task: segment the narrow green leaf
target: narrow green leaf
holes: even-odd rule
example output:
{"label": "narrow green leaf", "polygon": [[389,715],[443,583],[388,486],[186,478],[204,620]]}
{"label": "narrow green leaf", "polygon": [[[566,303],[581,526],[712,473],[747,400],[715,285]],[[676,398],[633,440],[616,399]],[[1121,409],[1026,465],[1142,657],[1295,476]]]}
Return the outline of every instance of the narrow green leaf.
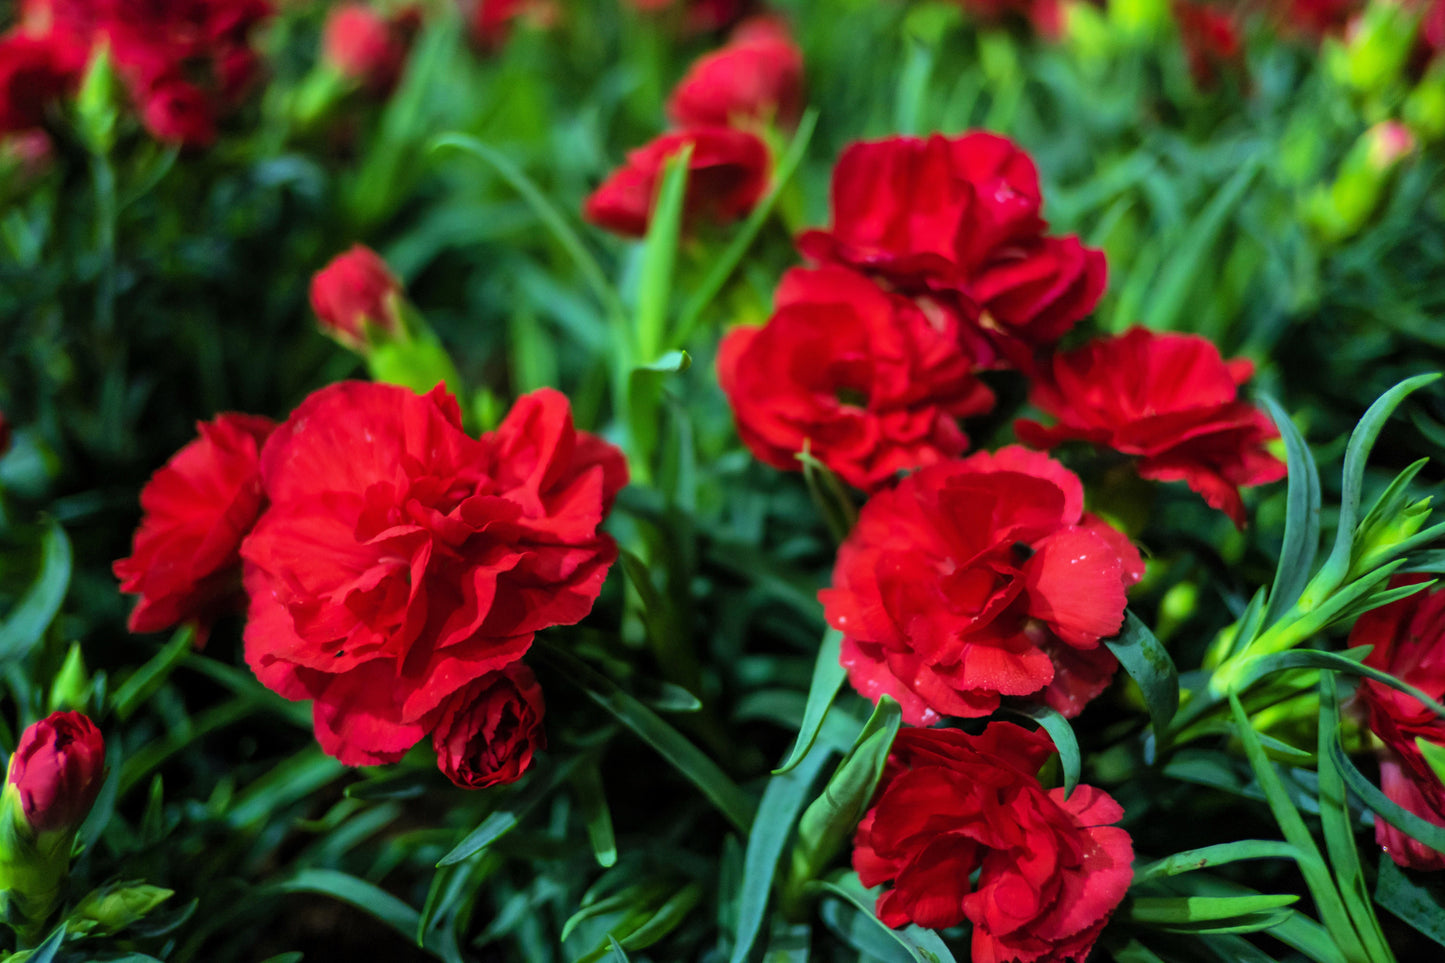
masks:
{"label": "narrow green leaf", "polygon": [[1261,657],[1242,676],[1244,684],[1240,692],[1272,674],[1288,670],[1309,669],[1329,670],[1371,679],[1412,696],[1441,718],[1445,718],[1445,707],[1418,688],[1376,668],[1364,665],[1359,661],[1369,653],[1367,648],[1357,648],[1343,654],[1321,650],[1299,649]]}
{"label": "narrow green leaf", "polygon": [[812,958],[812,923],[793,924],[782,920],[775,920],[765,949],[762,963],[808,963]]}
{"label": "narrow green leaf", "polygon": [[684,350],[674,350],[663,353],[654,362],[638,365],[633,371],[648,372],[660,374],[677,374],[687,371],[691,367],[692,359],[689,353]]}
{"label": "narrow green leaf", "polygon": [[702,899],[704,889],[696,882],[689,884],[669,897],[653,915],[618,941],[623,948],[639,950],[648,948],[663,939],[678,926]]}
{"label": "narrow green leaf", "polygon": [[798,837],[792,852],[787,890],[793,894],[818,876],[852,833],[870,805],[894,739],[901,724],[901,709],[898,703],[884,695],[863,727],[853,747],[840,763],[821,794],[805,811],[799,822]]}
{"label": "narrow green leaf", "polygon": [[596,759],[588,758],[579,767],[573,780],[581,811],[598,865],[608,868],[615,864],[617,857],[616,841],[610,812]]}
{"label": "narrow green leaf", "polygon": [[1330,746],[1337,739],[1340,725],[1338,697],[1334,677],[1328,672],[1321,672],[1320,680],[1318,784],[1322,826],[1326,849],[1344,905],[1372,963],[1394,963],[1394,956],[1382,933],[1371,902],[1355,841],[1353,822],[1342,776],[1330,753]]}
{"label": "narrow green leaf", "polygon": [[1445,854],[1445,828],[1430,822],[1404,808],[1390,799],[1355,767],[1344,750],[1336,733],[1329,748],[1331,756],[1348,786],[1375,815],[1422,844]]}
{"label": "narrow green leaf", "polygon": [[580,757],[572,757],[553,763],[550,768],[539,765],[535,766],[524,788],[506,799],[498,810],[492,813],[436,864],[440,868],[460,862],[470,857],[515,828],[527,814],[561,785],[579,761]]}
{"label": "narrow green leaf", "polygon": [[1080,779],[1082,760],[1077,740],[1070,724],[1062,714],[1046,705],[1038,704],[1025,704],[1005,707],[1005,711],[1032,720],[1045,730],[1052,740],[1060,757],[1065,798],[1072,794]]}
{"label": "narrow green leaf", "polygon": [[836,882],[820,880],[813,883],[817,888],[841,899],[856,909],[885,933],[907,953],[909,958],[917,963],[956,963],[954,956],[939,936],[932,931],[911,925],[901,930],[894,930],[878,919],[871,903],[871,895],[858,880],[856,873],[848,873]]}
{"label": "narrow green leaf", "polygon": [[1349,959],[1364,959],[1366,955],[1323,858],[1310,833],[1288,795],[1272,763],[1267,759],[1253,727],[1237,696],[1230,694],[1229,701],[1237,731],[1257,780],[1264,792],[1270,808],[1286,839],[1299,850],[1298,865],[1328,932]]}
{"label": "narrow green leaf", "polygon": [[42,638],[58,613],[69,586],[73,564],[71,543],[63,528],[54,520],[47,522],[42,541],[40,568],[35,579],[17,603],[0,623],[0,662],[22,660]]}
{"label": "narrow green leaf", "polygon": [[609,950],[615,963],[629,963],[629,959],[625,951],[615,938],[609,935],[608,940]]}
{"label": "narrow green leaf", "polygon": [[1113,953],[1113,960],[1117,963],[1167,963],[1160,956],[1145,946],[1136,939],[1131,939],[1127,944]]}
{"label": "narrow green leaf", "polygon": [[713,262],[712,267],[683,309],[673,342],[680,347],[685,346],[704,312],[715,299],[742,260],[773,211],[780,195],[791,179],[802,161],[816,125],[818,114],[816,108],[810,108],[802,118],[787,151],[777,165],[769,191],[753,210],[726,249]]}
{"label": "narrow green leaf", "polygon": [[1294,894],[1261,894],[1252,896],[1226,897],[1145,897],[1133,899],[1121,912],[1121,918],[1140,924],[1165,926],[1232,919],[1290,906],[1301,898]]}
{"label": "narrow green leaf", "polygon": [[621,301],[599,265],[579,236],[569,223],[538,187],[502,153],[474,138],[458,134],[448,134],[436,139],[433,149],[452,148],[472,153],[493,168],[527,203],[573,261],[584,281],[591,289],[604,309],[615,317],[625,317]]}
{"label": "narrow green leaf", "polygon": [[1297,859],[1300,853],[1292,844],[1277,840],[1239,840],[1185,851],[1157,860],[1142,867],[1135,873],[1135,884],[1142,883],[1154,878],[1170,877],[1229,863],[1249,860],[1282,858]]}
{"label": "narrow green leaf", "polygon": [[1423,737],[1416,737],[1415,744],[1433,773],[1441,782],[1445,784],[1445,746],[1430,741]]}
{"label": "narrow green leaf", "polygon": [[1107,646],[1130,676],[1139,686],[1149,712],[1157,741],[1162,742],[1166,738],[1169,725],[1178,709],[1180,697],[1178,673],[1172,659],[1162,644],[1132,611],[1126,611],[1124,627],[1117,637],[1104,640]]}
{"label": "narrow green leaf", "polygon": [[771,777],[764,791],[748,838],[738,899],[737,918],[732,963],[745,963],[763,926],[779,860],[813,784],[831,754],[821,749],[805,754],[802,764]]}
{"label": "narrow green leaf", "polygon": [[708,756],[649,709],[609,679],[576,658],[545,642],[536,649],[540,657],[578,686],[591,699],[651,746],[699,789],[738,830],[745,833],[751,824],[754,807],[751,799]]}
{"label": "narrow green leaf", "polygon": [[1350,568],[1352,549],[1368,456],[1384,424],[1403,400],[1411,393],[1437,380],[1440,374],[1427,374],[1406,379],[1382,395],[1366,412],[1352,433],[1345,456],[1340,507],[1334,546],[1320,573],[1325,590],[1331,590],[1344,579]]}
{"label": "narrow green leaf", "polygon": [[638,361],[649,363],[655,360],[665,348],[667,306],[672,292],[673,271],[681,232],[692,145],[688,144],[665,161],[643,246],[635,322]]}
{"label": "narrow green leaf", "polygon": [[799,764],[813,746],[826,716],[846,678],[846,671],[840,661],[842,633],[830,628],[825,632],[814,667],[803,718],[797,738],[783,763],[773,771],[774,775],[785,773]]}
{"label": "narrow green leaf", "polygon": [[[1285,532],[1276,574],[1268,596],[1268,605],[1261,628],[1267,627],[1275,622],[1297,602],[1308,581],[1319,546],[1321,493],[1318,469],[1311,450],[1285,410],[1269,396],[1260,398],[1280,432],[1286,448],[1288,471],[1288,484]],[[1244,639],[1239,644],[1246,644],[1251,639]]]}
{"label": "narrow green leaf", "polygon": [[1258,155],[1254,155],[1240,167],[1217,192],[1193,223],[1184,230],[1183,240],[1168,258],[1166,264],[1151,292],[1142,315],[1142,324],[1151,330],[1160,331],[1178,330],[1185,308],[1194,289],[1208,273],[1204,268],[1207,256],[1219,237],[1231,214],[1241,201],[1262,166]]}
{"label": "narrow green leaf", "polygon": [[61,925],[51,932],[44,942],[25,957],[25,963],[52,963],[57,955],[65,939],[66,933],[66,927]]}
{"label": "narrow green leaf", "polygon": [[[1383,856],[1380,861],[1374,894],[1376,902],[1391,913],[1440,945],[1445,947],[1445,888],[1441,887],[1432,874],[1420,874],[1408,873],[1397,866],[1391,858]],[[1426,885],[1427,880],[1436,885]]]}
{"label": "narrow green leaf", "polygon": [[160,687],[193,647],[194,637],[194,627],[187,625],[177,630],[166,645],[142,666],[137,669],[115,690],[112,700],[113,711],[122,720],[128,719],[138,707]]}
{"label": "narrow green leaf", "polygon": [[273,818],[286,806],[309,795],[344,775],[349,769],[333,758],[324,754],[318,747],[312,746],[299,752],[273,768],[264,776],[250,784],[234,801],[226,816],[227,823],[232,827],[241,828],[257,826],[269,818]]}
{"label": "narrow green leaf", "polygon": [[[329,896],[346,903],[377,919],[409,939],[415,934],[419,919],[417,911],[391,894],[370,883],[349,874],[329,869],[306,869],[272,886],[273,891],[281,893],[307,892]],[[439,947],[439,941],[429,940],[427,946],[435,952]],[[460,958],[446,954],[439,954],[455,963],[459,963]]]}

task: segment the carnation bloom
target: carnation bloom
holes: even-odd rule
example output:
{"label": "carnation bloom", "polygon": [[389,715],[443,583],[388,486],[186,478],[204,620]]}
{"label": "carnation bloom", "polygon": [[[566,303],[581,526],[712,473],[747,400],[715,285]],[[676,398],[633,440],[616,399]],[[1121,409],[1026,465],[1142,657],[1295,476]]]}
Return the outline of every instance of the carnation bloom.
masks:
{"label": "carnation bloom", "polygon": [[82,823],[92,806],[104,780],[104,741],[101,733],[85,715],[72,711],[61,711],[33,724],[23,732],[9,763],[6,781],[17,790],[25,819],[36,833],[74,829]]}
{"label": "carnation bloom", "polygon": [[198,438],[185,446],[154,474],[141,493],[142,521],[135,534],[132,555],[113,564],[122,591],[141,596],[127,623],[132,632],[157,632],[185,622],[195,625],[197,645],[203,645],[217,616],[245,608],[241,589],[239,546],[263,507],[259,465],[259,450],[274,427],[268,418],[229,413],[197,426]]}
{"label": "carnation bloom", "polygon": [[[1429,822],[1445,828],[1445,786],[1427,762],[1416,743],[1417,738],[1445,747],[1445,721],[1413,697],[1374,680],[1364,679],[1356,693],[1370,730],[1382,741],[1380,765],[1382,789],[1392,800]],[[1360,615],[1349,637],[1349,646],[1373,645],[1363,664],[1393,675],[1438,701],[1445,698],[1445,590],[1423,591]],[[1398,865],[1419,870],[1445,870],[1445,855],[1419,842],[1377,817],[1375,824],[1377,842]],[[1427,581],[1427,575],[1393,577],[1391,587]]]}
{"label": "carnation bloom", "polygon": [[84,59],[67,48],[46,39],[13,32],[0,38],[0,135],[40,127],[50,105],[77,85]]}
{"label": "carnation bloom", "polygon": [[905,729],[896,736],[875,802],[856,830],[853,864],[864,886],[892,884],[877,900],[878,918],[893,928],[913,923],[933,930],[972,923],[972,960],[1068,963],[1084,959],[1132,881],[1132,844],[1127,832],[1111,825],[1124,816],[1121,806],[1100,789],[1080,784],[1066,799],[1063,789],[1044,790],[1036,773],[1053,748],[1044,735],[1007,722],[993,722],[979,736],[948,729]]}
{"label": "carnation bloom", "polygon": [[1184,481],[1213,507],[1223,511],[1241,528],[1245,519],[1239,488],[1275,481],[1284,476],[1287,467],[1264,446],[1280,434],[1263,411],[1238,399],[1238,390],[1253,373],[1248,360],[1224,361],[1212,343],[1196,335],[1160,334],[1137,327],[1123,335],[1098,338],[1073,351],[1056,355],[1034,386],[1032,402],[1059,420],[1051,429],[1025,419],[1014,425],[1019,438],[1027,444],[1047,448],[1069,440],[1084,440],[1136,457],[1139,476],[1158,481]]}
{"label": "carnation bloom", "polygon": [[669,97],[667,112],[674,122],[683,127],[732,126],[775,122],[786,127],[796,124],[802,106],[803,56],[780,20],[759,17],[739,25],[728,45],[695,61]]}
{"label": "carnation bloom", "polygon": [[[1011,141],[993,134],[976,132],[950,139],[936,134],[926,140],[904,137],[852,144],[843,152],[834,171],[831,189],[833,224],[829,229],[806,231],[797,239],[801,252],[817,261],[849,264],[905,292],[952,292],[969,311],[973,338],[1015,364],[1029,368],[1034,351],[1052,345],[1094,308],[1106,285],[1106,265],[1101,251],[1084,248],[1076,238],[1046,235],[1036,168],[1030,158]],[[983,363],[991,363],[981,349],[974,349]]]}
{"label": "carnation bloom", "polygon": [[310,303],[323,331],[344,344],[359,349],[366,343],[366,326],[372,326],[383,332],[398,333],[403,325],[400,313],[401,283],[391,272],[384,260],[368,247],[358,244],[334,259],[313,276],[309,291]]}
{"label": "carnation bloom", "polygon": [[359,83],[373,94],[384,97],[395,87],[405,65],[408,49],[407,15],[392,22],[364,3],[346,3],[332,8],[327,18],[322,37],[324,61],[343,75]]}
{"label": "carnation bloom", "polygon": [[885,693],[900,702],[906,723],[929,726],[944,716],[981,717],[997,709],[1003,696],[1033,697],[1072,717],[1107,687],[1118,663],[1100,641],[1120,631],[1128,587],[1143,576],[1143,561],[1126,537],[1098,518],[1083,512],[1083,489],[1078,477],[1045,455],[1015,445],[923,468],[873,497],[862,508],[856,526],[839,550],[830,588],[820,593],[828,623],[843,634],[841,660],[855,689],[874,702]]}
{"label": "carnation bloom", "polygon": [[756,206],[767,186],[771,162],[766,144],[752,134],[723,127],[703,127],[662,135],[643,147],[628,153],[626,163],[612,174],[589,196],[584,207],[584,217],[594,224],[624,236],[642,237],[646,233],[664,163],[687,147],[691,146],[683,219],[689,228],[700,222],[728,223],[747,214]]}
{"label": "carnation bloom", "polygon": [[497,430],[475,440],[462,432],[459,404],[441,385],[423,397],[393,385],[343,382],[316,391],[277,429],[262,452],[261,475],[269,506],[242,547],[250,609],[245,638],[246,659],[264,685],[290,699],[312,698],[315,733],[323,750],[351,766],[395,761],[436,726],[448,699],[475,681],[518,662],[540,628],[577,622],[590,611],[617,551],[614,541],[598,530],[628,472],[618,449],[573,427],[567,398],[546,388],[519,399]]}
{"label": "carnation bloom", "polygon": [[899,472],[964,453],[969,441],[956,420],[989,411],[994,400],[990,391],[971,374],[973,358],[960,346],[958,318],[938,304],[887,292],[853,270],[830,265],[816,270],[793,269],[784,276],[776,295],[777,310],[765,326],[732,328],[719,347],[718,377],[733,409],[742,439],[760,459],[782,470],[799,470],[796,454],[806,449],[851,485],[870,491],[891,483]]}
{"label": "carnation bloom", "polygon": [[432,737],[439,768],[454,784],[467,789],[479,789],[515,782],[529,766],[536,749],[545,748],[545,736],[541,724],[545,709],[541,689],[530,669],[519,662],[475,680],[446,700]]}

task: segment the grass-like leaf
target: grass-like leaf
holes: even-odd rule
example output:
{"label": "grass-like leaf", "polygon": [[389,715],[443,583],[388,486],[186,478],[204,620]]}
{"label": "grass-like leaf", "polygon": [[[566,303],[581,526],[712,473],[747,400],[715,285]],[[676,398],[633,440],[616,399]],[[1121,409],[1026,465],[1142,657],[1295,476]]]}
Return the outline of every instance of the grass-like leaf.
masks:
{"label": "grass-like leaf", "polygon": [[1104,640],[1107,646],[1130,676],[1140,687],[1153,724],[1157,741],[1162,743],[1167,736],[1169,725],[1178,709],[1180,697],[1178,671],[1164,646],[1132,611],[1126,611],[1124,627],[1116,638]]}
{"label": "grass-like leaf", "polygon": [[73,554],[70,541],[63,528],[53,520],[47,523],[42,539],[40,567],[34,581],[0,624],[0,663],[21,660],[37,644],[56,617],[69,586],[73,567]]}
{"label": "grass-like leaf", "polygon": [[1037,723],[1050,737],[1059,755],[1065,796],[1070,796],[1080,780],[1082,760],[1077,739],[1069,722],[1061,713],[1044,704],[1026,704],[1005,707],[1005,711],[1024,717]]}
{"label": "grass-like leaf", "polygon": [[567,777],[578,762],[580,756],[551,763],[550,767],[542,763],[535,765],[525,787],[505,800],[499,808],[484,819],[481,824],[436,863],[438,868],[449,866],[467,859],[516,827],[526,815],[553,792]]}
{"label": "grass-like leaf", "polygon": [[840,661],[842,633],[830,628],[824,635],[814,667],[802,721],[797,738],[782,764],[773,771],[774,775],[785,773],[800,763],[814,744],[828,711],[846,679],[846,672]]}
{"label": "grass-like leaf", "polygon": [[[1445,891],[1432,875],[1420,874],[1418,878],[1400,868],[1389,857],[1381,857],[1374,893],[1375,901],[1388,911],[1440,945],[1445,946]],[[1437,885],[1425,885],[1427,879]]]}
{"label": "grass-like leaf", "polygon": [[[1318,469],[1311,450],[1287,413],[1274,399],[1265,396],[1260,398],[1282,436],[1287,454],[1288,482],[1285,532],[1276,574],[1268,596],[1268,605],[1260,628],[1269,627],[1296,603],[1308,582],[1319,546],[1321,493]],[[1252,638],[1235,641],[1241,648]]]}

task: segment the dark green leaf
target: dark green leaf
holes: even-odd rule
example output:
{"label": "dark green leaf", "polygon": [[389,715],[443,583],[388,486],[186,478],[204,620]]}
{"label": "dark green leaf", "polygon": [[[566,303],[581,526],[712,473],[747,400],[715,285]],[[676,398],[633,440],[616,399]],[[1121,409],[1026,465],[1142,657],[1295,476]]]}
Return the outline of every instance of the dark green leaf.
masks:
{"label": "dark green leaf", "polygon": [[63,528],[56,522],[49,521],[43,535],[40,569],[35,579],[17,603],[0,623],[0,662],[20,660],[40,641],[58,613],[69,586],[73,562],[71,543]]}
{"label": "dark green leaf", "polygon": [[608,868],[615,864],[617,857],[616,843],[610,811],[596,760],[588,758],[579,766],[573,781],[581,811],[598,865]]}
{"label": "dark green leaf", "polygon": [[[1269,627],[1296,603],[1309,579],[1319,545],[1321,494],[1318,470],[1312,452],[1286,411],[1269,396],[1260,398],[1280,432],[1286,448],[1288,467],[1288,484],[1285,532],[1276,574],[1268,596],[1268,607],[1261,627]],[[1236,642],[1241,646],[1251,640],[1247,638]]]}
{"label": "dark green leaf", "polygon": [[553,763],[549,768],[539,764],[534,766],[524,789],[510,796],[474,830],[436,863],[438,868],[458,863],[472,856],[515,828],[527,814],[552,793],[567,777],[579,761],[580,757],[570,757]]}
{"label": "dark green leaf", "polygon": [[1050,736],[1060,757],[1065,798],[1072,794],[1080,779],[1082,761],[1079,746],[1070,723],[1062,714],[1048,706],[1041,704],[1006,706],[1005,710],[1036,722]]}
{"label": "dark green leaf", "polygon": [[1124,627],[1118,636],[1104,641],[1128,674],[1140,687],[1153,724],[1157,740],[1163,742],[1180,700],[1178,673],[1171,657],[1153,633],[1130,611],[1126,611]]}
{"label": "dark green leaf", "polygon": [[1298,859],[1298,849],[1286,842],[1277,840],[1239,840],[1229,843],[1219,844],[1181,852],[1155,861],[1140,868],[1135,875],[1135,883],[1141,883],[1155,877],[1168,877],[1238,861],[1279,858]]}
{"label": "dark green leaf", "polygon": [[1411,812],[1390,799],[1358,770],[1345,752],[1336,733],[1332,738],[1330,753],[1349,789],[1360,797],[1365,806],[1388,823],[1422,844],[1445,854],[1445,829]]}
{"label": "dark green leaf", "polygon": [[841,664],[840,657],[842,633],[830,628],[824,635],[814,667],[803,718],[797,738],[783,763],[773,771],[775,775],[784,773],[796,766],[811,749],[826,716],[846,678],[846,671]]}
{"label": "dark green leaf", "polygon": [[1435,874],[1411,873],[1400,869],[1389,856],[1381,856],[1374,894],[1376,902],[1391,913],[1440,945],[1445,946],[1445,892]]}
{"label": "dark green leaf", "polygon": [[[416,933],[420,917],[415,909],[379,887],[346,873],[325,869],[306,869],[272,886],[273,891],[281,893],[307,892],[330,896],[348,904],[374,917],[409,939]],[[429,938],[426,947],[451,963],[460,963],[460,957],[440,952],[440,942]]]}
{"label": "dark green leaf", "polygon": [[821,890],[844,900],[885,933],[916,963],[956,963],[955,958],[940,937],[932,931],[911,925],[901,930],[895,930],[888,927],[875,914],[869,892],[859,882],[855,873],[849,873],[836,882],[821,880],[813,884]]}
{"label": "dark green leaf", "polygon": [[636,311],[634,324],[638,363],[650,364],[657,360],[665,349],[665,333],[667,309],[672,291],[673,270],[680,236],[692,146],[688,143],[677,153],[666,159],[649,220],[647,234],[644,241]]}

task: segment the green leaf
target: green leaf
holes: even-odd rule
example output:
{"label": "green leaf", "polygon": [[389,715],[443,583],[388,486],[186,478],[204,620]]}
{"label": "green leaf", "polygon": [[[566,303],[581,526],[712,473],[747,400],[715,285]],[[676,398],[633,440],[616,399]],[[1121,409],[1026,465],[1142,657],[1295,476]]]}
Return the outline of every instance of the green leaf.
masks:
{"label": "green leaf", "polygon": [[1411,393],[1437,380],[1440,374],[1427,374],[1406,379],[1382,395],[1366,412],[1352,433],[1345,456],[1340,507],[1334,546],[1318,576],[1323,591],[1331,591],[1343,581],[1350,569],[1352,549],[1368,456],[1383,426],[1400,403]]}
{"label": "green leaf", "polygon": [[1161,928],[1189,927],[1192,932],[1210,931],[1197,925],[1229,921],[1224,930],[1212,930],[1217,932],[1234,930],[1236,921],[1243,931],[1267,928],[1280,920],[1278,914],[1272,912],[1292,905],[1301,899],[1297,894],[1261,894],[1252,896],[1220,897],[1189,896],[1181,897],[1145,897],[1132,899],[1121,911],[1120,917],[1134,923]]}
{"label": "green leaf", "polygon": [[1438,779],[1445,785],[1445,746],[1430,741],[1423,737],[1416,737],[1415,744],[1427,764]]}
{"label": "green leaf", "polygon": [[297,753],[248,786],[236,799],[227,814],[227,822],[231,827],[241,828],[258,826],[269,818],[273,818],[284,807],[309,795],[344,775],[349,768],[322,752],[318,747],[312,746]]}
{"label": "green leaf", "polygon": [[1354,766],[1339,741],[1338,732],[1332,736],[1330,755],[1347,785],[1375,815],[1422,844],[1445,854],[1445,829],[1411,812],[1390,799]]}
{"label": "green leaf", "polygon": [[814,667],[803,718],[797,738],[783,763],[773,771],[774,775],[785,773],[799,764],[813,746],[826,716],[846,678],[846,671],[840,661],[842,633],[831,628],[825,632]]}
{"label": "green leaf", "polygon": [[460,862],[472,856],[515,828],[527,814],[564,782],[581,757],[576,756],[555,762],[549,767],[539,763],[533,769],[524,789],[511,795],[474,830],[436,863],[439,868]]}
{"label": "green leaf", "polygon": [[1032,720],[1045,730],[1052,740],[1060,758],[1065,798],[1072,794],[1080,779],[1082,759],[1077,740],[1069,722],[1062,714],[1046,705],[1038,704],[1025,704],[1005,707],[1005,711]]}
{"label": "green leaf", "polygon": [[[1288,484],[1285,532],[1276,574],[1268,596],[1269,603],[1261,627],[1267,627],[1275,622],[1296,603],[1308,582],[1319,545],[1321,496],[1319,474],[1312,452],[1286,411],[1270,397],[1262,395],[1261,400],[1281,434],[1286,448],[1288,468]],[[1241,646],[1251,641],[1252,636],[1235,642]]]}
{"label": "green leaf", "polygon": [[194,640],[194,627],[184,625],[174,633],[170,641],[154,656],[134,672],[115,690],[112,700],[112,708],[120,719],[125,720],[162,685],[176,667],[192,649]]}
{"label": "green leaf", "polygon": [[715,299],[742,260],[773,211],[780,195],[802,162],[817,121],[818,111],[811,107],[802,118],[788,150],[777,165],[769,191],[749,215],[730,244],[712,263],[712,267],[686,304],[680,316],[674,343],[684,347],[704,312]]}
{"label": "green leaf", "polygon": [[1229,863],[1248,860],[1281,858],[1297,859],[1300,853],[1292,844],[1278,840],[1240,840],[1232,842],[1183,851],[1155,861],[1140,868],[1135,875],[1135,884],[1142,883],[1154,878],[1170,877]]}
{"label": "green leaf", "polygon": [[[349,874],[329,869],[305,869],[269,888],[278,893],[308,892],[329,896],[346,903],[377,919],[409,939],[415,935],[420,917],[417,911],[391,894],[370,883]],[[451,963],[461,963],[458,955],[439,952],[441,943],[433,937],[428,940],[427,948]]]}
{"label": "green leaf", "polygon": [[39,947],[28,953],[24,958],[24,963],[52,963],[59,951],[65,939],[66,933],[65,925],[61,925],[56,928]]}
{"label": "green leaf", "polygon": [[[1132,679],[1137,683],[1144,697],[1154,729],[1157,743],[1166,739],[1169,725],[1178,709],[1180,697],[1177,669],[1164,646],[1132,611],[1126,611],[1123,629],[1117,637],[1104,640],[1106,644]],[[1156,751],[1162,750],[1162,743]]]}
{"label": "green leaf", "polygon": [[610,812],[596,759],[588,758],[579,767],[573,780],[581,811],[598,865],[608,868],[615,864],[617,857],[616,841]]}
{"label": "green leaf", "polygon": [[0,662],[22,660],[42,638],[58,613],[69,586],[73,563],[71,543],[63,528],[56,521],[48,521],[43,535],[40,568],[34,581],[0,624]]}
{"label": "green leaf", "polygon": [[609,935],[608,940],[609,951],[615,963],[629,963],[629,959],[625,951],[615,938]]}
{"label": "green leaf", "polygon": [[823,870],[852,833],[870,805],[894,739],[901,724],[901,707],[891,697],[883,696],[863,727],[853,747],[841,762],[820,796],[807,808],[799,822],[798,838],[792,852],[787,892],[796,893]]}
{"label": "green leaf", "polygon": [[771,777],[764,791],[748,837],[738,898],[737,919],[732,963],[745,963],[762,928],[779,860],[813,784],[830,754],[821,749],[807,753],[802,764]]}
{"label": "green leaf", "polygon": [[1346,909],[1372,961],[1379,963],[1393,963],[1394,957],[1381,931],[1372,906],[1355,842],[1354,827],[1342,776],[1330,753],[1330,746],[1337,739],[1340,725],[1338,697],[1334,677],[1328,672],[1321,672],[1320,679],[1319,740],[1318,779],[1321,820],[1328,856]]}
{"label": "green leaf", "polygon": [[1265,794],[1269,806],[1286,839],[1299,851],[1298,864],[1324,924],[1348,959],[1366,959],[1366,954],[1323,858],[1310,833],[1288,795],[1273,765],[1266,757],[1254,729],[1237,696],[1229,694],[1229,702],[1238,733],[1256,777]]}
{"label": "green leaf", "polygon": [[657,943],[675,929],[702,899],[704,889],[697,883],[691,883],[675,893],[649,918],[618,941],[626,949],[645,949]]}
{"label": "green leaf", "polygon": [[653,361],[664,351],[667,307],[672,292],[673,272],[681,232],[692,145],[688,144],[665,160],[643,247],[635,322],[635,339],[638,360],[646,364]]}
{"label": "green leaf", "polygon": [[673,350],[661,354],[654,362],[638,365],[634,371],[662,374],[677,374],[687,371],[691,367],[692,359],[689,353],[684,350]]}
{"label": "green leaf", "polygon": [[[1408,873],[1397,866],[1393,860],[1387,856],[1380,859],[1374,894],[1376,902],[1391,913],[1440,945],[1445,946],[1445,888],[1441,887],[1433,874],[1420,874]],[[1425,885],[1425,879],[1437,885]]]}
{"label": "green leaf", "polygon": [[703,752],[653,712],[609,679],[576,658],[548,643],[543,643],[536,650],[541,658],[579,687],[587,696],[651,746],[699,789],[738,830],[745,833],[751,824],[754,807],[751,799]]}
{"label": "green leaf", "polygon": [[1410,695],[1438,716],[1445,720],[1445,706],[1430,697],[1420,689],[1381,670],[1360,663],[1370,650],[1366,647],[1358,647],[1343,654],[1321,650],[1300,649],[1259,657],[1241,677],[1244,684],[1240,692],[1271,674],[1289,670],[1308,669],[1329,670],[1371,679]]}
{"label": "green leaf", "polygon": [[616,292],[595,259],[569,223],[538,187],[502,153],[474,138],[458,134],[448,134],[436,139],[433,149],[454,148],[471,153],[490,165],[528,204],[572,259],[584,281],[592,290],[598,301],[608,313],[616,317],[625,317],[625,312]]}

